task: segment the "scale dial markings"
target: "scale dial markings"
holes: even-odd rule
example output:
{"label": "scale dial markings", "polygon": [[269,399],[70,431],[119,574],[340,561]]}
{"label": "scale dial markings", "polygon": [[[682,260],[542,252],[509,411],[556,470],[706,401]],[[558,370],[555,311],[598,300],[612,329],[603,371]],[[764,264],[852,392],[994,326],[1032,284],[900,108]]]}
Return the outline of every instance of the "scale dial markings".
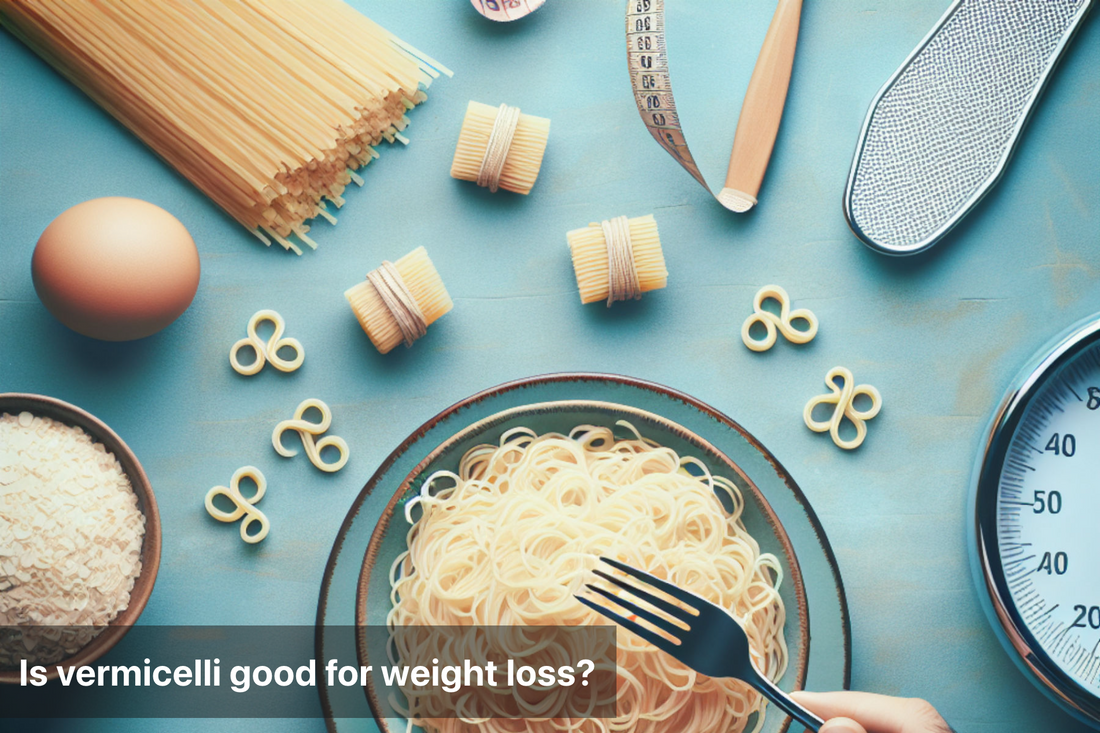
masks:
{"label": "scale dial markings", "polygon": [[1071,677],[1094,694],[1100,695],[1100,344],[1080,355],[1035,397],[1019,423],[1002,473],[998,503],[998,542],[1011,596],[1022,619],[1044,651]]}
{"label": "scale dial markings", "polygon": [[[978,526],[987,587],[993,598],[997,618],[1026,666],[1064,703],[1097,724],[1100,707],[1100,321],[1093,321],[1067,337],[1010,394],[994,426],[977,485]],[[994,496],[982,496],[985,481]]]}

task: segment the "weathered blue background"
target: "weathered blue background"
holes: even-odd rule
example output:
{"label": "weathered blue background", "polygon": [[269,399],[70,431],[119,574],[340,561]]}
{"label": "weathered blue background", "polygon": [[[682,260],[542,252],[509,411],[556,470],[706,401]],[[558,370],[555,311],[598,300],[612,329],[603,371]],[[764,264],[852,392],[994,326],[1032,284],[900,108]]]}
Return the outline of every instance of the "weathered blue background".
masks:
{"label": "weathered blue background", "polygon": [[[852,606],[855,688],[931,699],[960,731],[1084,731],[1032,689],[1001,651],[979,608],[967,567],[964,526],[966,487],[981,433],[1009,378],[1029,355],[1062,327],[1100,308],[1100,128],[1100,22],[1088,19],[1037,110],[1003,182],[954,234],[926,255],[894,261],[868,251],[847,231],[839,203],[858,129],[872,95],[941,15],[947,0],[811,0],[806,6],[787,113],[757,211],[740,218],[721,209],[652,142],[636,115],[625,68],[622,1],[556,0],[527,20],[504,27],[485,22],[462,0],[389,3],[361,0],[355,6],[457,71],[431,88],[429,103],[413,112],[408,149],[389,148],[367,169],[365,189],[351,191],[337,227],[317,226],[320,249],[300,257],[265,249],[95,106],[5,33],[0,43],[0,390],[41,392],[74,402],[106,420],[130,443],[151,477],[165,522],[162,567],[144,624],[312,623],[324,563],[347,506],[383,457],[423,420],[474,391],[520,376],[567,369],[617,372],[665,383],[708,401],[752,430],[792,472],[819,512],[839,557]],[[138,196],[168,209],[190,229],[202,254],[202,284],[193,307],[166,332],[136,343],[102,344],[77,336],[55,322],[36,299],[28,272],[34,242],[53,217],[74,203],[104,195]],[[740,102],[775,3],[670,2],[668,21],[674,78],[689,141],[711,180],[720,184]],[[602,218],[648,213],[658,219],[670,272],[668,289],[610,310],[578,303],[564,232]],[[341,293],[384,258],[395,259],[420,243],[427,247],[456,303],[413,349],[378,356],[350,313]],[[511,103],[554,120],[541,178],[530,197],[489,193],[447,176],[454,144],[467,100]],[[861,451],[846,454],[801,424],[801,408],[837,363],[880,388],[886,404]],[[327,400],[354,454],[346,469],[332,477],[272,453],[269,430],[307,396]],[[782,343],[763,356],[746,351],[737,334],[757,287],[779,282],[821,318],[821,335],[806,348]],[[308,353],[299,372],[240,378],[227,365],[227,350],[259,308],[277,308]],[[262,467],[272,486],[262,505],[274,523],[270,539],[246,548],[234,528],[215,523],[201,509],[204,492],[247,462]],[[57,730],[191,730],[189,721],[56,723]],[[209,730],[323,730],[313,721],[201,722]]]}

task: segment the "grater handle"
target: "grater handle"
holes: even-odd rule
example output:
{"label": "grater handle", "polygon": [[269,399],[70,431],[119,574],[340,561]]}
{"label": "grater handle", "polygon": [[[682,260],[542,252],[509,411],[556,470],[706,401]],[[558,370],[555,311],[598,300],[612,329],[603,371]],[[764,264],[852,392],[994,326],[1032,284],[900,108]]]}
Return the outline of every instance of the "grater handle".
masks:
{"label": "grater handle", "polygon": [[749,198],[755,204],[779,129],[792,70],[798,35],[802,2],[798,0],[780,0],[770,25],[751,77],[738,121],[725,184],[726,189]]}

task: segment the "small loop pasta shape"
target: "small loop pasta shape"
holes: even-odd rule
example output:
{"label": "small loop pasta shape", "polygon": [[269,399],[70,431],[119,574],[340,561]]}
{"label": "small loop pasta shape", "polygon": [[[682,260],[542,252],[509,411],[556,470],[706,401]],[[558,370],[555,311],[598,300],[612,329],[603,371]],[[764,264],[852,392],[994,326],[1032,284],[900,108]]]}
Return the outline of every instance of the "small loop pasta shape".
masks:
{"label": "small loop pasta shape", "polygon": [[[250,544],[258,543],[268,535],[270,528],[269,520],[264,513],[254,506],[265,496],[267,483],[263,473],[255,466],[246,466],[237,470],[232,476],[229,487],[215,486],[208,491],[204,501],[207,512],[217,521],[229,523],[244,518],[240,525],[240,533],[243,541]],[[257,489],[253,496],[246,499],[240,491],[240,481],[244,478],[250,478],[256,483]],[[233,511],[227,512],[216,507],[214,501],[217,496],[225,496],[235,507]],[[249,526],[258,522],[261,530],[254,534],[249,534]]]}
{"label": "small loop pasta shape", "polygon": [[[297,450],[286,448],[282,442],[282,434],[288,430],[294,430],[299,434],[306,454],[312,464],[320,470],[327,472],[335,472],[344,467],[350,456],[349,447],[343,438],[336,436],[328,436],[315,440],[315,436],[321,436],[326,432],[331,424],[332,414],[327,404],[319,399],[308,399],[299,404],[292,419],[282,421],[277,424],[272,435],[273,446],[278,454],[287,458],[297,455]],[[335,447],[340,455],[336,461],[327,464],[321,457],[321,451],[327,447]],[[311,409],[317,409],[321,414],[321,421],[316,423],[303,418],[304,413]]]}
{"label": "small loop pasta shape", "polygon": [[[304,362],[304,350],[300,342],[294,338],[282,338],[286,328],[285,320],[278,312],[268,309],[257,311],[250,319],[247,326],[247,337],[239,340],[232,347],[230,353],[230,362],[233,369],[242,375],[249,376],[257,374],[268,361],[279,371],[290,372],[297,370]],[[271,322],[275,328],[270,338],[265,343],[258,335],[258,325],[265,321]],[[242,365],[239,360],[239,350],[250,346],[256,354],[255,360],[250,365]],[[295,352],[294,358],[287,360],[278,355],[279,349],[290,348]]]}
{"label": "small loop pasta shape", "polygon": [[[863,385],[855,386],[852,372],[846,368],[838,366],[830,370],[826,377],[826,383],[832,392],[814,397],[806,404],[803,414],[805,425],[815,432],[829,432],[835,444],[842,449],[851,450],[859,447],[865,440],[867,431],[866,422],[878,414],[882,406],[882,396],[873,385]],[[830,420],[822,421],[813,418],[813,410],[821,404],[836,405]],[[840,437],[839,430],[844,419],[848,419],[856,429],[856,437],[850,440],[845,440]],[[867,410],[860,410],[854,407],[854,399],[859,396],[867,396],[872,404]],[[842,384],[837,383],[838,378],[843,380]]]}
{"label": "small loop pasta shape", "polygon": [[[744,321],[741,331],[742,340],[749,349],[758,352],[767,351],[776,343],[778,333],[782,333],[787,340],[796,344],[804,344],[810,342],[817,334],[819,323],[815,314],[810,310],[803,308],[791,311],[790,299],[785,289],[777,285],[768,285],[757,291],[753,302],[754,312]],[[780,303],[781,311],[779,316],[764,310],[763,303],[771,298]],[[767,330],[764,339],[754,339],[750,333],[752,326],[759,323]],[[809,326],[804,330],[796,329],[792,322],[796,320],[805,320]]]}

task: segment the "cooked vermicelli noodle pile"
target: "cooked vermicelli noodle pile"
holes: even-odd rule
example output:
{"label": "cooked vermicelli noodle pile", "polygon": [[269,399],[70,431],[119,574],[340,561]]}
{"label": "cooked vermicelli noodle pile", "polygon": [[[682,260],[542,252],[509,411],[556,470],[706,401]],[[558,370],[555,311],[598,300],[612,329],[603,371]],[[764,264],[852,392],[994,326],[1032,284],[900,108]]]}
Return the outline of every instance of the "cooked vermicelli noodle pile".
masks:
{"label": "cooked vermicelli noodle pile", "polygon": [[[406,504],[408,551],[400,556],[391,570],[393,608],[388,617],[389,626],[437,625],[458,626],[570,626],[608,623],[576,600],[601,555],[647,570],[732,611],[748,633],[756,666],[773,681],[784,675],[788,657],[783,631],[785,614],[778,590],[783,575],[777,557],[763,552],[740,520],[744,502],[739,489],[725,477],[713,476],[697,458],[686,457],[641,436],[628,423],[619,423],[633,434],[627,439],[616,438],[610,428],[583,425],[568,434],[537,434],[525,428],[509,430],[497,445],[475,446],[462,458],[458,473],[439,472],[425,480],[421,493]],[[762,727],[764,699],[742,682],[700,675],[631,633],[618,633],[617,719],[432,719],[416,721],[434,731],[650,731],[743,731],[757,709],[755,731]],[[733,511],[727,512],[717,494],[727,496]],[[412,522],[417,506],[423,515]]]}

